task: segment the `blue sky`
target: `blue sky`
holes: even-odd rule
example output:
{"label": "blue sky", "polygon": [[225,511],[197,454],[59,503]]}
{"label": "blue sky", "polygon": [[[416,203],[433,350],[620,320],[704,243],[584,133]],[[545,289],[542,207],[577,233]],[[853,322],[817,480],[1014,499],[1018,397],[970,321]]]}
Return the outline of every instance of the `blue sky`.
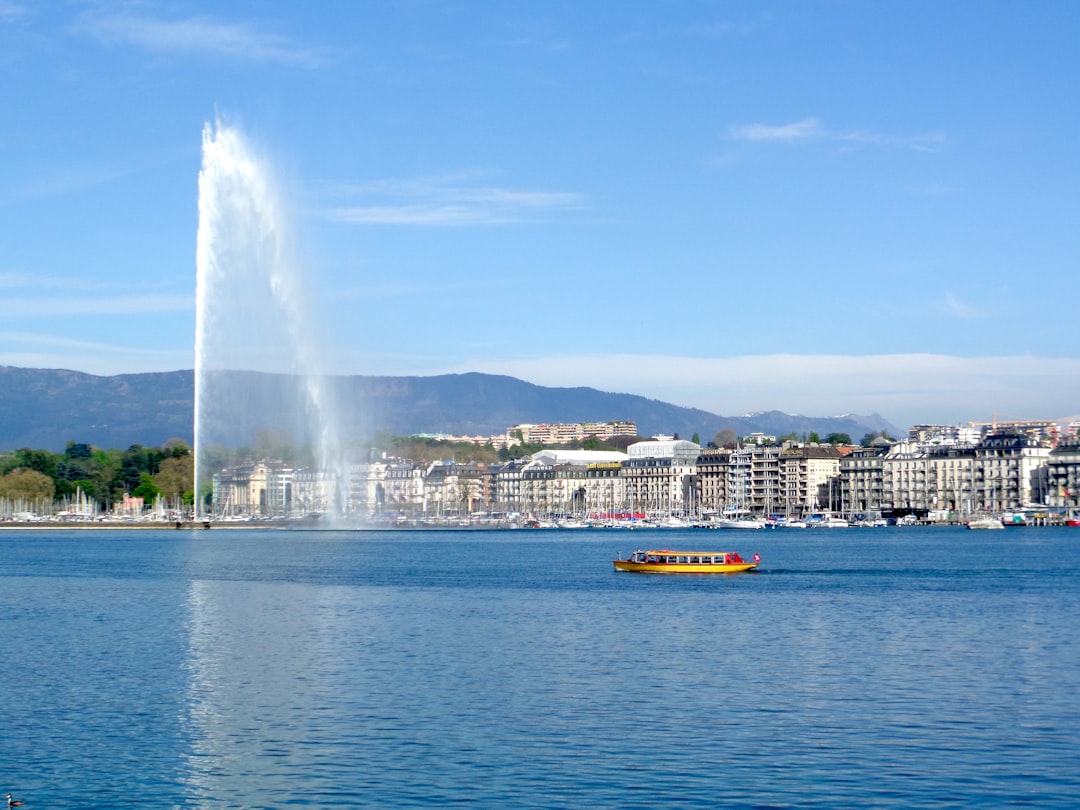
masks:
{"label": "blue sky", "polygon": [[299,271],[325,340],[326,368],[339,373],[406,375],[472,371],[505,373],[540,384],[636,393],[727,415],[770,409],[814,415],[878,412],[901,427],[920,422],[1064,417],[1080,413],[1080,348],[1075,321],[1080,203],[1079,4],[1063,2],[425,2],[0,2],[0,364],[112,374],[193,367],[198,186],[203,128],[217,119],[241,129],[274,169],[296,236]]}

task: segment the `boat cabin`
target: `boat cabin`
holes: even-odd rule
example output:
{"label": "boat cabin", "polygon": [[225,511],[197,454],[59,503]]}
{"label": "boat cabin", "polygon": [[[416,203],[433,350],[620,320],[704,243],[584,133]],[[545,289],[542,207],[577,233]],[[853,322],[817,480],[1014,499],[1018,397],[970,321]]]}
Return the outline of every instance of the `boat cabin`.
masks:
{"label": "boat cabin", "polygon": [[660,551],[636,551],[630,558],[630,562],[656,564],[688,564],[699,565],[722,564],[737,564],[746,562],[735,552],[721,553],[672,553]]}

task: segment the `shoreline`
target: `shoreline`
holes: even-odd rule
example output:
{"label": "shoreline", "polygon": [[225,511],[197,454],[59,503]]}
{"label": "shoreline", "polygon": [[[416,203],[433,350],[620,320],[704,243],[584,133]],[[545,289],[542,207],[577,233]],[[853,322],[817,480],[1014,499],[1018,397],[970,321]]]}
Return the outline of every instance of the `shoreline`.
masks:
{"label": "shoreline", "polygon": [[43,531],[64,530],[180,530],[203,531],[214,529],[258,528],[263,529],[282,528],[293,528],[284,526],[279,523],[251,521],[242,524],[224,523],[210,523],[199,521],[150,521],[138,522],[116,521],[0,521],[0,532],[7,530],[39,530]]}
{"label": "shoreline", "polygon": [[[133,531],[229,531],[249,529],[288,531],[410,531],[524,530],[528,532],[540,530],[539,528],[512,524],[489,524],[479,523],[463,525],[400,524],[336,525],[317,522],[266,520],[238,521],[43,521],[24,521],[0,520],[0,531],[97,531],[110,530]],[[585,529],[571,529],[554,526],[543,528],[560,532],[629,530],[644,531],[667,531],[669,527],[657,526],[614,527],[589,527]],[[1003,524],[1003,528],[1053,528],[1069,526],[1063,521],[1043,521],[1020,524]],[[962,521],[921,522],[904,528],[937,527],[965,528],[966,524]],[[784,534],[801,533],[797,530],[772,528],[760,530],[767,534],[779,531]],[[686,527],[706,531],[726,531],[713,527]],[[812,530],[813,534],[821,534],[822,528]],[[846,528],[868,528],[854,526]]]}

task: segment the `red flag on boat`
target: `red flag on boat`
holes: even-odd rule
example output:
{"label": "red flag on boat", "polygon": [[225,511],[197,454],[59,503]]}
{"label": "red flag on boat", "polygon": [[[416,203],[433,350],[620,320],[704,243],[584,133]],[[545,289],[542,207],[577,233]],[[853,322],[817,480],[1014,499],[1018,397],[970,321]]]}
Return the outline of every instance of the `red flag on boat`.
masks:
{"label": "red flag on boat", "polygon": [[759,553],[756,553],[753,555],[753,559],[755,563],[760,563],[761,561],[761,557]]}

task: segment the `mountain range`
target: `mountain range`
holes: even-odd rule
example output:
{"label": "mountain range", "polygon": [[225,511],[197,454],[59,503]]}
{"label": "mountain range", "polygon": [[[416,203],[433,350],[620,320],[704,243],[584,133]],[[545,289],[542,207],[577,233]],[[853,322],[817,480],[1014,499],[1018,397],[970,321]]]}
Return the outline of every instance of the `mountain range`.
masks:
{"label": "mountain range", "polygon": [[[251,443],[256,432],[263,430],[285,431],[301,442],[314,440],[315,412],[336,413],[336,440],[347,442],[368,438],[381,431],[401,436],[423,433],[484,436],[501,434],[515,424],[626,420],[637,422],[639,435],[676,434],[688,439],[696,432],[705,443],[719,431],[729,429],[741,436],[757,431],[772,435],[848,433],[857,442],[864,434],[885,430],[895,437],[900,432],[880,415],[801,416],[772,411],[728,417],[630,394],[605,392],[587,387],[561,388],[540,386],[508,376],[473,373],[427,376],[342,376],[322,378],[312,387],[297,377],[253,372],[221,372],[208,380],[204,398],[204,430],[200,440],[234,446]],[[61,452],[69,440],[106,448],[126,448],[132,445],[159,446],[174,438],[194,442],[194,372],[190,370],[99,376],[74,371],[0,366],[0,449],[32,448]]]}

